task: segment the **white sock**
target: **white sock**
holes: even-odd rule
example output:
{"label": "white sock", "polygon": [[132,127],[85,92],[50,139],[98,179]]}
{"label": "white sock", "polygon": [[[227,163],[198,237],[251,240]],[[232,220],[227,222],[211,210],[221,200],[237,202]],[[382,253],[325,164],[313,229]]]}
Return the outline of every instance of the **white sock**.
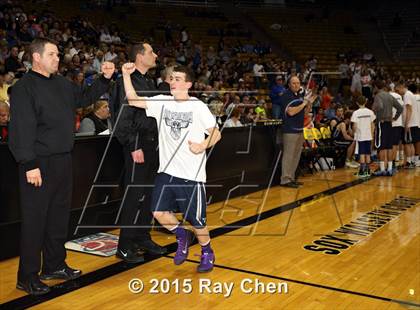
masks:
{"label": "white sock", "polygon": [[414,156],[414,157],[413,161],[416,162],[420,161],[419,160],[419,155],[418,155]]}
{"label": "white sock", "polygon": [[385,165],[384,161],[380,161],[379,163],[380,171],[385,171]]}
{"label": "white sock", "polygon": [[203,247],[208,246],[206,245],[210,244],[211,239],[210,241],[209,239],[206,243],[202,244],[200,242],[200,246]]}
{"label": "white sock", "polygon": [[176,226],[169,230],[173,233],[175,233],[177,228],[179,227],[179,224],[176,225]]}
{"label": "white sock", "polygon": [[413,159],[413,157],[412,156],[408,156],[407,158],[407,162],[410,163],[412,163]]}
{"label": "white sock", "polygon": [[388,171],[392,172],[393,165],[392,161],[389,161],[388,164]]}

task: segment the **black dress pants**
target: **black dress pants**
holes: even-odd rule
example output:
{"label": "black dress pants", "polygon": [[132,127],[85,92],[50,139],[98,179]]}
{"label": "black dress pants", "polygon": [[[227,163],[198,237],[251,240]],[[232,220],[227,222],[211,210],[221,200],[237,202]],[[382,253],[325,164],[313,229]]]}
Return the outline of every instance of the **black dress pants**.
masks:
{"label": "black dress pants", "polygon": [[21,230],[20,251],[20,258],[18,276],[18,281],[26,281],[32,277],[37,276],[41,268],[41,252],[42,254],[42,270],[45,272],[52,272],[65,267],[66,251],[64,245],[67,238],[72,192],[72,158],[70,153],[66,153],[44,157],[38,157],[42,180],[42,187],[35,187],[34,185],[27,183],[26,173],[22,165],[19,168],[19,177],[21,216],[22,220]]}
{"label": "black dress pants", "polygon": [[150,232],[153,218],[150,207],[153,187],[159,164],[158,152],[155,148],[149,149],[143,149],[145,162],[141,164],[135,163],[132,158],[131,153],[128,149],[124,148],[125,172],[125,197],[120,208],[119,223],[122,227],[120,231],[119,243],[118,247],[122,249],[131,248],[136,241],[150,240]]}

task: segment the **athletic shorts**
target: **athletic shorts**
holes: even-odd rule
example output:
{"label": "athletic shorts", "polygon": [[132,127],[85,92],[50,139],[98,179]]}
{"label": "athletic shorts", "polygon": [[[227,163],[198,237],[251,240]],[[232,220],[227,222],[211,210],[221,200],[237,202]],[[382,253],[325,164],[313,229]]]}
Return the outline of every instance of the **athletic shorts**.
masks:
{"label": "athletic shorts", "polygon": [[420,142],[420,128],[418,127],[411,127],[412,132],[412,136],[413,142],[414,143]]}
{"label": "athletic shorts", "polygon": [[399,127],[392,127],[393,135],[393,146],[398,145],[400,144],[403,139],[404,129],[402,126],[397,126]]}
{"label": "athletic shorts", "polygon": [[343,148],[347,148],[351,145],[353,141],[347,140],[334,140],[333,143],[335,146]]}
{"label": "athletic shorts", "polygon": [[414,134],[413,136],[414,131],[413,128],[415,127],[411,127],[406,131],[404,127],[403,133],[403,137],[402,142],[403,140],[403,144],[410,144],[414,143]]}
{"label": "athletic shorts", "polygon": [[390,122],[380,122],[376,124],[375,139],[375,147],[379,150],[388,150],[392,149],[393,143],[393,132],[392,123]]}
{"label": "athletic shorts", "polygon": [[357,141],[358,145],[358,149],[356,153],[359,155],[370,155],[371,153],[371,141]]}
{"label": "athletic shorts", "polygon": [[182,213],[185,221],[189,222],[194,228],[204,228],[206,225],[206,197],[204,184],[202,183],[175,177],[164,173],[159,173],[155,180],[155,186],[153,190],[151,209],[152,211],[165,211],[176,212],[178,211]]}

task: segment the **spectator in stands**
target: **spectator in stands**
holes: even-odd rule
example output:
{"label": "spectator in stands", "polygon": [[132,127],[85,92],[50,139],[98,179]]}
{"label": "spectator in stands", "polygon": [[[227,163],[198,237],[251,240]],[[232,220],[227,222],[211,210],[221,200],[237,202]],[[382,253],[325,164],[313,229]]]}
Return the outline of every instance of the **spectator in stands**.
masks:
{"label": "spectator in stands", "polygon": [[312,71],[316,71],[318,62],[317,57],[314,55],[312,55],[308,60],[308,65],[310,70]]}
{"label": "spectator in stands", "polygon": [[81,122],[80,127],[78,132],[83,133],[91,133],[97,135],[103,132],[108,130],[110,131],[112,127],[111,126],[109,106],[107,100],[101,100],[96,102],[91,108],[90,106],[91,112],[86,115]]}
{"label": "spectator in stands", "polygon": [[337,105],[336,105],[335,101],[332,101],[329,108],[323,111],[325,111],[325,115],[329,120],[330,118],[330,120],[334,118],[336,114],[336,109]]}
{"label": "spectator in stands", "polygon": [[257,120],[266,120],[267,118],[267,108],[266,103],[264,99],[261,99],[258,103],[254,110],[257,116]]}
{"label": "spectator in stands", "polygon": [[118,56],[115,51],[115,45],[111,44],[108,51],[106,53],[104,57],[104,60],[107,61],[114,61]]}
{"label": "spectator in stands", "polygon": [[210,67],[216,64],[216,59],[217,55],[215,51],[213,46],[210,46],[208,49],[206,56],[207,58],[207,65]]}
{"label": "spectator in stands", "polygon": [[105,27],[101,30],[100,41],[101,42],[103,42],[108,44],[112,43],[112,38],[109,32],[107,27]]}
{"label": "spectator in stands", "polygon": [[11,85],[6,84],[5,81],[5,74],[4,72],[0,72],[0,101],[7,102],[9,102],[8,90],[10,86]]}
{"label": "spectator in stands", "polygon": [[22,63],[21,62],[18,57],[19,51],[18,47],[14,46],[15,47],[12,47],[10,51],[10,55],[5,61],[5,68],[6,72],[12,72],[16,74],[16,75],[20,77],[26,70]]}
{"label": "spectator in stands", "polygon": [[334,97],[329,92],[327,87],[322,87],[320,95],[321,99],[321,105],[320,105],[324,110],[328,110]]}
{"label": "spectator in stands", "polygon": [[241,112],[240,111],[238,108],[234,108],[229,119],[228,118],[224,124],[224,127],[242,127],[243,125],[240,121]]}
{"label": "spectator in stands", "polygon": [[351,87],[350,89],[353,94],[360,94],[362,93],[361,74],[360,70],[356,70],[355,68],[355,70],[352,77]]}
{"label": "spectator in stands", "polygon": [[361,83],[362,89],[361,87],[362,95],[370,101],[372,98],[372,78],[367,69],[363,69],[361,73]]}
{"label": "spectator in stands", "polygon": [[99,50],[96,52],[96,56],[93,63],[92,68],[95,72],[100,72],[100,69],[102,65],[105,60],[104,59],[104,55],[103,51]]}
{"label": "spectator in stands", "polygon": [[320,108],[317,113],[314,120],[315,124],[316,127],[319,128],[326,125],[329,121],[329,120],[325,115],[324,110],[321,108]]}
{"label": "spectator in stands", "polygon": [[173,70],[174,66],[169,66],[162,70],[161,73],[161,80],[163,80],[159,83],[158,84],[158,91],[159,89],[162,93],[163,94],[170,94],[170,85],[171,77]]}
{"label": "spectator in stands", "polygon": [[243,121],[244,119],[244,125],[251,124],[253,124],[257,119],[257,115],[253,107],[246,107],[244,111],[244,116]]}
{"label": "spectator in stands", "polygon": [[345,165],[350,168],[357,168],[358,164],[352,159],[354,153],[355,145],[352,134],[351,129],[351,120],[352,112],[345,112],[343,120],[339,121],[332,132],[332,136],[334,141],[334,145],[338,147],[346,149],[346,158]]}
{"label": "spectator in stands", "polygon": [[226,110],[226,114],[229,116],[232,112],[234,108],[239,106],[240,103],[241,105],[240,97],[237,95],[235,95],[233,101],[227,106]]}
{"label": "spectator in stands", "polygon": [[121,44],[122,42],[122,41],[119,35],[118,31],[114,31],[112,34],[111,38],[112,42],[112,43],[117,44]]}
{"label": "spectator in stands", "polygon": [[189,35],[187,29],[187,27],[182,27],[181,31],[180,32],[180,42],[185,46],[189,45],[189,39],[190,41]]}
{"label": "spectator in stands", "polygon": [[343,92],[343,87],[350,84],[349,79],[350,76],[349,71],[349,66],[346,58],[344,58],[339,66],[338,70],[340,71],[340,82],[338,90],[338,92]]}
{"label": "spectator in stands", "polygon": [[84,84],[85,77],[83,72],[79,70],[75,70],[73,73],[73,76],[72,81],[82,90],[83,90],[85,85]]}
{"label": "spectator in stands", "polygon": [[254,85],[256,89],[260,89],[264,70],[264,66],[260,63],[259,59],[257,58],[254,64],[253,69],[254,81]]}
{"label": "spectator in stands", "polygon": [[341,122],[344,118],[344,108],[341,106],[337,106],[336,111],[335,109],[335,114],[333,117],[329,117],[330,123],[331,132],[334,132],[335,128],[339,122]]}
{"label": "spectator in stands", "polygon": [[2,101],[0,101],[0,142],[7,142],[8,138],[8,134],[9,116],[9,106],[6,102]]}
{"label": "spectator in stands", "polygon": [[283,84],[284,80],[282,76],[277,76],[276,79],[276,83],[272,88],[270,93],[270,97],[272,102],[272,118],[275,119],[280,119],[281,113],[281,97],[286,90]]}

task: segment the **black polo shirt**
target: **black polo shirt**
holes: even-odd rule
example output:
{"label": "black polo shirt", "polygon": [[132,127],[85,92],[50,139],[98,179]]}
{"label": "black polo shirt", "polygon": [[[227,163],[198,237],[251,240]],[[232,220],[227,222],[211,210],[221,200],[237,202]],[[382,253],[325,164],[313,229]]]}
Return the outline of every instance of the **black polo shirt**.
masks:
{"label": "black polo shirt", "polygon": [[283,133],[299,133],[303,132],[304,120],[304,108],[298,113],[293,116],[287,115],[286,110],[287,108],[301,105],[303,101],[302,95],[297,93],[293,93],[289,88],[281,97],[281,101],[283,124],[282,129]]}

